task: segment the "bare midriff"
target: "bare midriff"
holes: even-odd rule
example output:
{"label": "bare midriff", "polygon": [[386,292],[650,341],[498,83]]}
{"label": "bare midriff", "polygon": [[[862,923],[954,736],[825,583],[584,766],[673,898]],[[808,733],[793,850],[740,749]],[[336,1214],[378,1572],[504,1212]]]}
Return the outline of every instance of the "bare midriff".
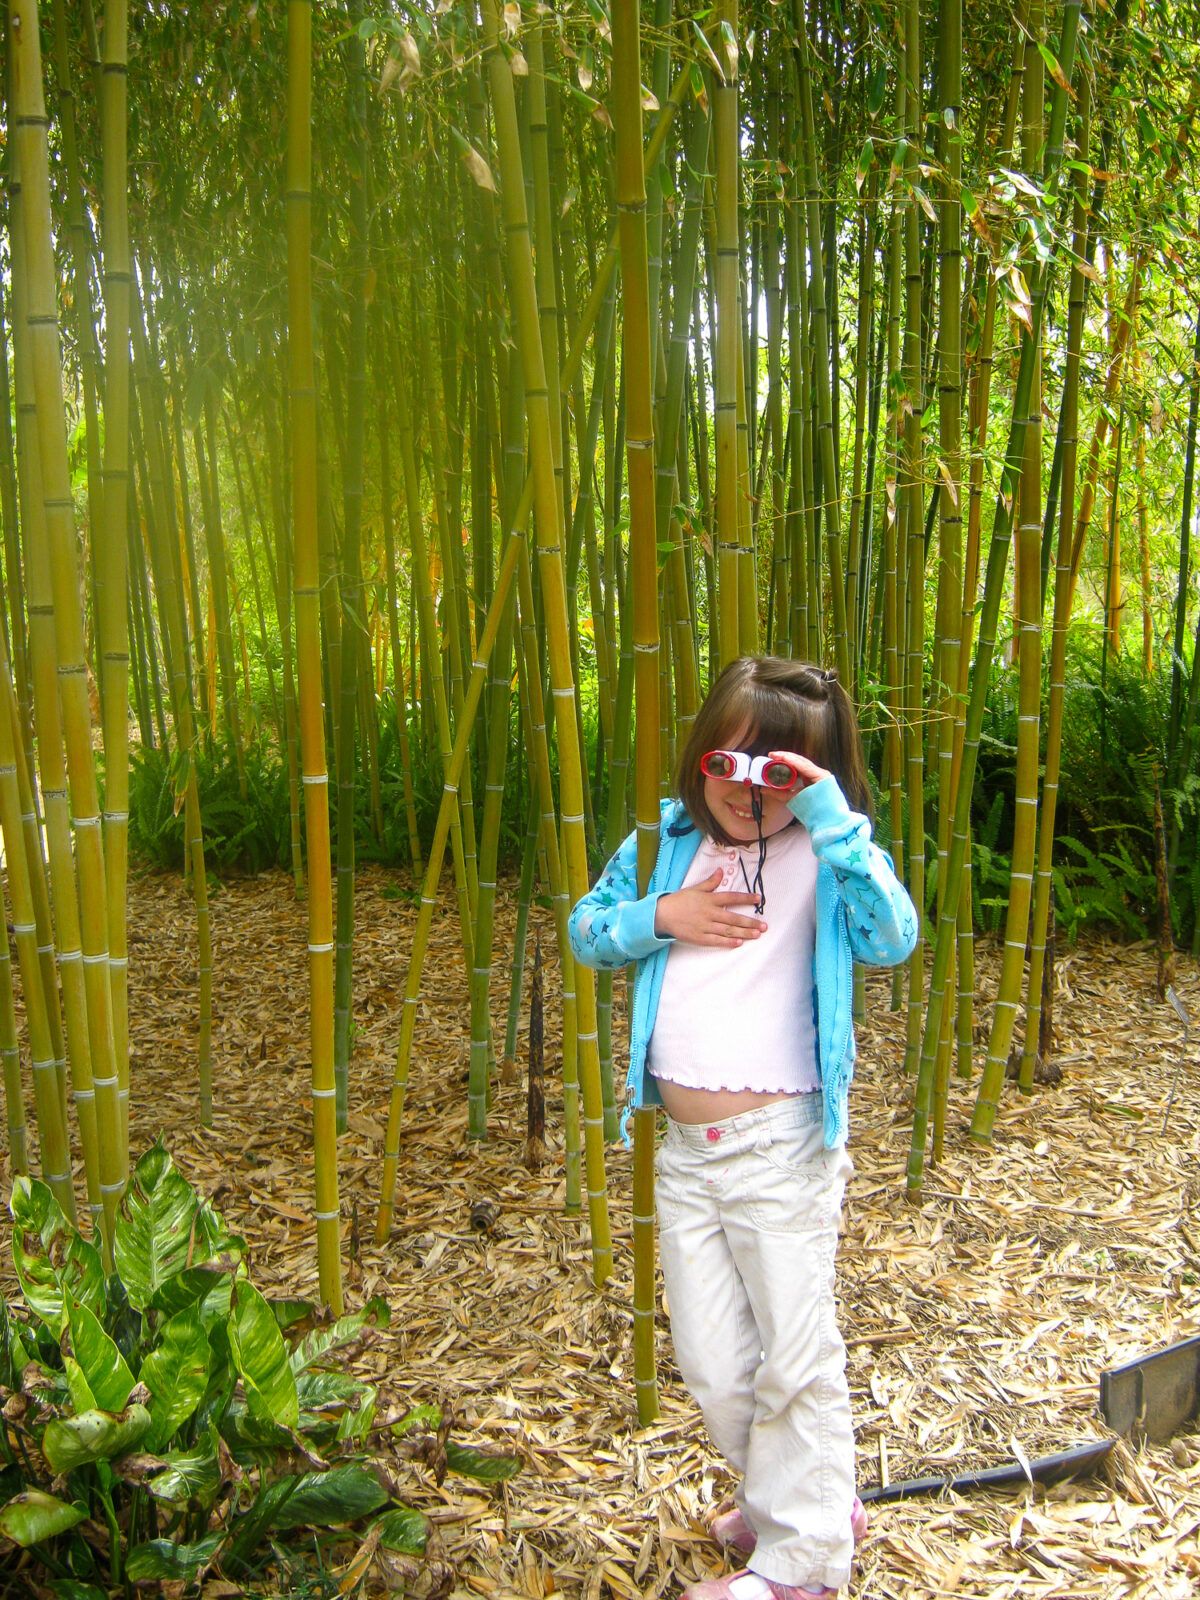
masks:
{"label": "bare midriff", "polygon": [[655,1078],[664,1107],[673,1121],[686,1124],[711,1124],[789,1098],[799,1097],[783,1091],[765,1091],[722,1089],[702,1089],[681,1085],[662,1078]]}

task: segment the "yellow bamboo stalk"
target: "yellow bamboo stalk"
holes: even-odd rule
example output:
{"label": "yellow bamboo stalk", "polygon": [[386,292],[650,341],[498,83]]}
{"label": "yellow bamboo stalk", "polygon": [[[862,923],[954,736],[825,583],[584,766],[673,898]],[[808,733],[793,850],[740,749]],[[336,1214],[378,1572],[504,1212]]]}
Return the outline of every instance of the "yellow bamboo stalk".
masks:
{"label": "yellow bamboo stalk", "polygon": [[[541,342],[512,71],[500,48],[498,0],[484,0],[484,49],[503,179],[501,193],[508,253],[510,291],[523,376],[533,472],[537,546],[559,754],[562,828],[569,892],[573,902],[587,892],[589,880],[584,822],[583,766],[579,744],[564,574],[562,509],[554,469],[548,389]],[[612,1249],[604,1171],[603,1110],[598,1051],[595,986],[589,971],[577,969],[576,997],[579,1017],[580,1081],[583,1096],[588,1195],[594,1278],[602,1284],[611,1272]]]}
{"label": "yellow bamboo stalk", "polygon": [[288,352],[292,437],[292,489],[297,669],[308,869],[308,932],[317,1241],[320,1294],[336,1316],[343,1312],[333,1050],[333,939],[327,768],[322,700],[320,636],[320,572],[317,519],[317,415],[312,330],[311,251],[311,180],[312,0],[288,0],[287,207],[288,263]]}
{"label": "yellow bamboo stalk", "polygon": [[[37,943],[37,929],[24,844],[15,750],[15,698],[6,654],[0,642],[0,717],[0,830],[3,834],[14,937],[21,969],[26,1022],[29,1030],[35,1103],[43,1175],[66,1215],[74,1222],[76,1216],[67,1134],[46,1008]],[[11,1086],[7,1055],[5,1062],[10,1131],[14,1116],[14,1105],[20,1106],[19,1072]]]}
{"label": "yellow bamboo stalk", "polygon": [[92,1084],[78,1084],[76,1092],[94,1090],[98,1146],[99,1189],[108,1257],[118,1201],[125,1185],[118,1078],[113,1045],[106,920],[106,876],[93,754],[73,509],[67,454],[60,343],[55,299],[57,278],[52,240],[46,115],[44,105],[37,1],[26,10],[10,15],[12,50],[12,106],[16,121],[15,143],[21,186],[21,231],[23,235],[27,328],[56,649],[58,696],[61,707],[79,889],[80,934]]}

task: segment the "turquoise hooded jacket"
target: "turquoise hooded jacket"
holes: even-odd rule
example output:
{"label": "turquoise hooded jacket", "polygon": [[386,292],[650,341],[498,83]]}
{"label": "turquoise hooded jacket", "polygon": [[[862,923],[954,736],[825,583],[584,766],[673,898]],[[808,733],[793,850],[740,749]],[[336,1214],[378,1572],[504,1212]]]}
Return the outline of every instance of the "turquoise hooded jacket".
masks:
{"label": "turquoise hooded jacket", "polygon": [[[903,961],[915,947],[918,915],[887,854],[872,840],[870,819],[850,808],[835,778],[830,776],[797,792],[788,807],[809,832],[817,861],[816,926],[813,975],[820,1076],[824,1099],[824,1144],[831,1149],[846,1141],[848,1093],[856,1057],[852,1018],[854,960],[885,968]],[[671,801],[662,803],[658,854],[645,896],[637,896],[636,831],[630,834],[604,869],[593,889],[574,906],[568,922],[575,957],[590,968],[611,969],[637,963],[631,1014],[631,1045],[623,1130],[633,1109],[662,1103],[653,1076],[646,1071],[647,1048],[653,1029],[671,940],[653,931],[658,897],[681,887],[702,837],[680,801]]]}

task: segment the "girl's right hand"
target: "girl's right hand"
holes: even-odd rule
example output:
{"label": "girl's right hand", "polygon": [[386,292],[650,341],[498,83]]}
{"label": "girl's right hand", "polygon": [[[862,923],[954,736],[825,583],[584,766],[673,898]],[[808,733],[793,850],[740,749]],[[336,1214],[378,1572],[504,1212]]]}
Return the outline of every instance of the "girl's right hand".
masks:
{"label": "girl's right hand", "polygon": [[750,917],[731,909],[738,906],[757,906],[758,896],[744,891],[723,891],[719,888],[723,875],[719,867],[704,881],[692,887],[661,895],[656,903],[654,931],[660,937],[671,937],[686,943],[723,948],[738,948],[748,939],[756,939],[768,929],[762,918]]}

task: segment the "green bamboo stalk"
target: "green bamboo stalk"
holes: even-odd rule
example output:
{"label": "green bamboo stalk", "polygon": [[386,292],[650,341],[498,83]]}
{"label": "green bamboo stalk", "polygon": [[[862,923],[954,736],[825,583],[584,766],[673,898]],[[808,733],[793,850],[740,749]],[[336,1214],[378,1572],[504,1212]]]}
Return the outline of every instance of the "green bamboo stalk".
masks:
{"label": "green bamboo stalk", "polygon": [[741,653],[739,596],[740,548],[739,470],[737,428],[738,398],[738,369],[741,341],[738,276],[740,256],[739,224],[738,73],[738,0],[720,0],[717,10],[719,37],[716,49],[720,72],[712,84],[713,126],[713,157],[715,165],[715,305],[714,370],[716,521],[714,544],[717,554],[719,617],[719,663],[726,665]]}
{"label": "green bamboo stalk", "polygon": [[[628,466],[636,708],[636,778],[639,893],[644,894],[659,848],[659,632],[654,460],[655,449],[646,219],[646,190],[643,167],[640,67],[640,26],[638,0],[615,0],[612,13],[613,75],[613,120],[616,133],[616,193],[620,232],[623,297],[623,369],[627,409],[626,443]],[[655,1282],[654,1278],[653,1155],[655,1124],[653,1115],[635,1120],[635,1169],[639,1193],[634,1224],[635,1274],[641,1294],[634,1304],[634,1356],[639,1420],[644,1427],[658,1416],[654,1342]]]}
{"label": "green bamboo stalk", "polygon": [[[961,131],[962,23],[961,0],[940,0],[938,28],[939,142],[947,180],[938,204],[939,306],[938,344],[939,434],[942,479],[938,496],[938,557],[934,685],[937,696],[938,820],[937,846],[939,907],[944,894],[945,870],[948,858],[955,720],[961,634],[962,556],[962,492],[961,425],[962,389],[961,308],[961,202],[962,142]],[[934,1087],[933,1156],[939,1160],[943,1145],[950,1065],[951,1015],[947,1007]]]}
{"label": "green bamboo stalk", "polygon": [[[955,824],[947,870],[946,898],[938,921],[915,1101],[907,1183],[910,1196],[920,1194],[934,1069],[941,1032],[941,1016],[957,919],[962,872],[969,833],[969,813],[982,721],[1012,531],[1014,503],[1024,456],[1024,434],[1049,275],[1039,262],[1029,268],[1030,326],[1021,346],[1021,357],[1014,391],[1012,421],[993,526],[966,721],[955,807]],[[1058,56],[1064,83],[1056,82],[1048,150],[1056,149],[1065,120],[1078,18],[1078,6],[1067,0]],[[1057,168],[1047,174],[1047,187],[1053,192]]]}
{"label": "green bamboo stalk", "polygon": [[380,1245],[388,1239],[394,1213],[399,1161],[400,1128],[404,1110],[421,978],[447,839],[458,804],[458,787],[467,755],[474,719],[486,683],[488,663],[506,610],[510,586],[519,561],[522,541],[520,525],[529,508],[524,502],[505,548],[485,629],[480,639],[453,746],[445,763],[443,789],[434,834],[429,849],[417,923],[414,929],[401,1018],[401,1029],[389,1106],[379,1204],[376,1217],[375,1240]]}
{"label": "green bamboo stalk", "polygon": [[103,523],[93,527],[105,768],[104,863],[108,899],[106,932],[111,990],[112,1044],[119,1082],[123,1168],[128,1171],[129,1059],[128,1020],[128,955],[126,922],[129,796],[128,686],[129,680],[127,529],[130,487],[129,389],[130,385],[130,294],[131,272],[127,208],[127,0],[106,0],[103,40],[101,126],[103,156],[102,246],[106,342],[104,416]]}

